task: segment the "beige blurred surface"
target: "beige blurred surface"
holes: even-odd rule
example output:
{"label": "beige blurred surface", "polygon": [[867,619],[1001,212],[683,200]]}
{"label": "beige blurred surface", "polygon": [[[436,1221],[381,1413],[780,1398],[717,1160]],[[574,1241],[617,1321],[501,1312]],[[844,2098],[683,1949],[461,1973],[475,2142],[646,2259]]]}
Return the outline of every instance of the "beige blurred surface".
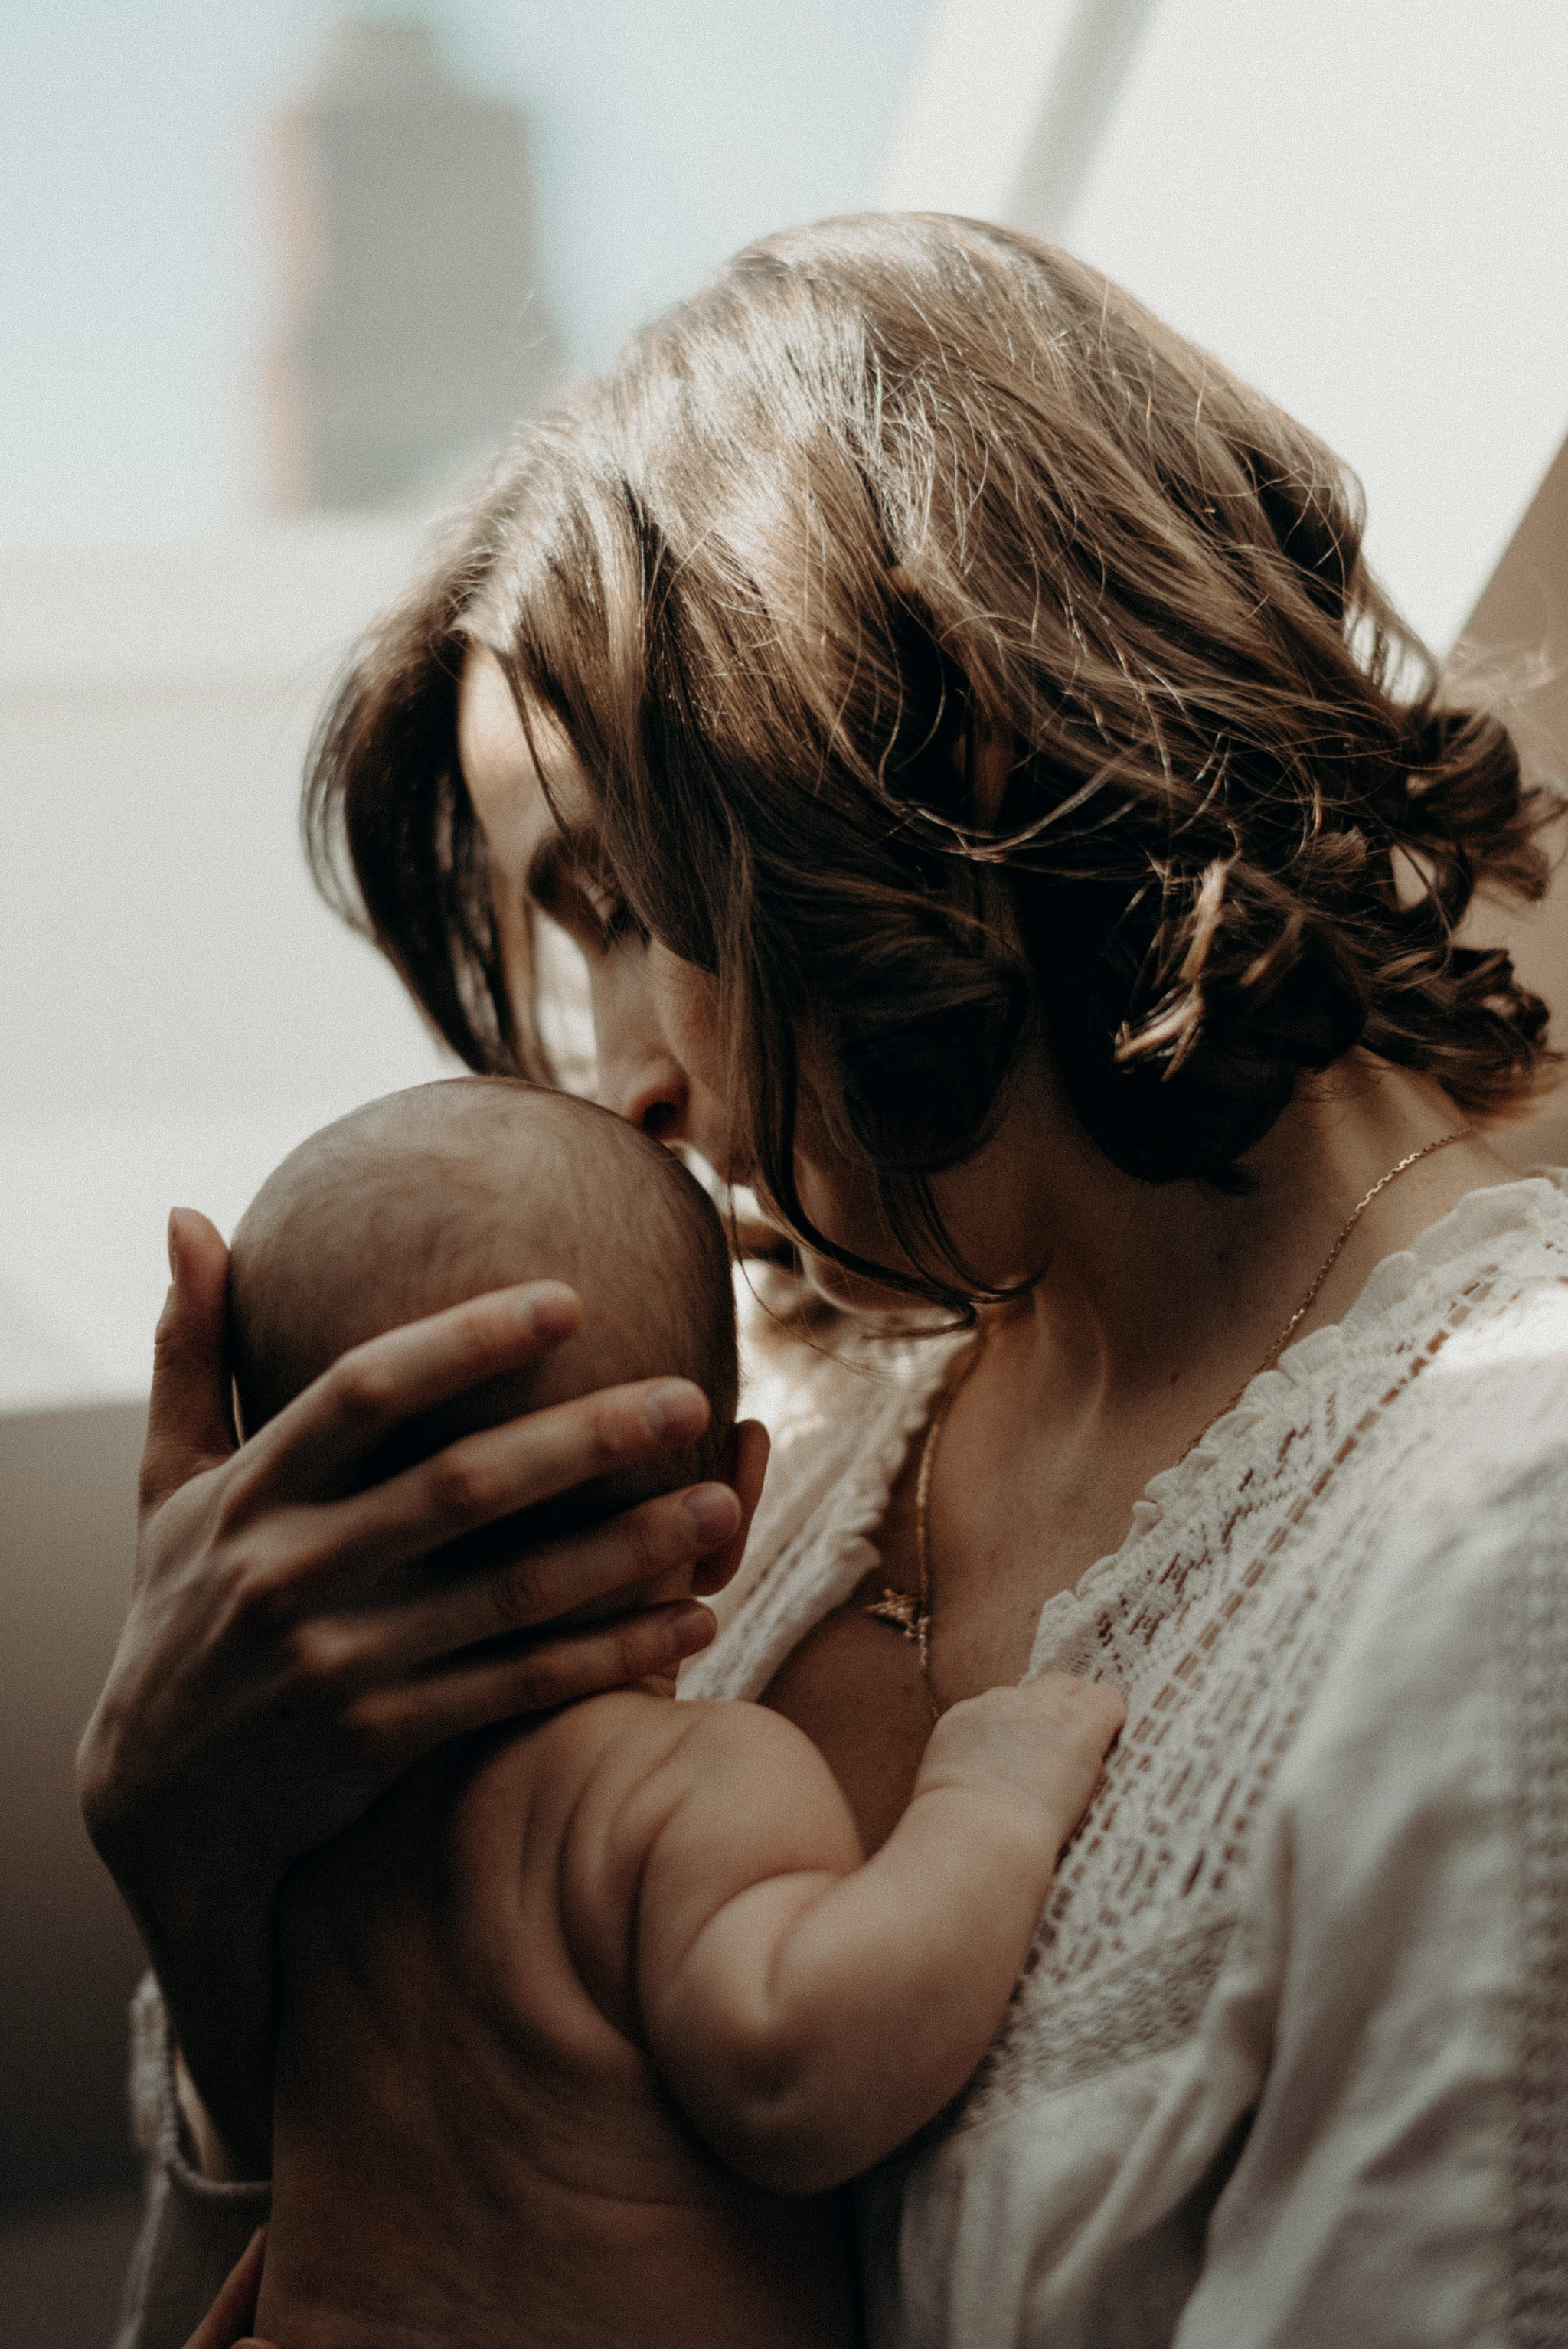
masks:
{"label": "beige blurred surface", "polygon": [[111,2338],[119,2311],[123,2281],[139,2220],[139,2198],[122,2195],[95,2202],[0,2216],[0,2336],[10,2349],[103,2349]]}
{"label": "beige blurred surface", "polygon": [[[132,1555],[135,1475],[145,1423],[144,1406],[126,1403],[0,1418],[0,2217],[127,2192],[137,2183],[125,2110],[126,2002],[141,1964],[139,1946],[111,1881],[89,1846],[76,1805],[73,1768],[76,1743],[111,1661],[128,1601]],[[22,2338],[0,2316],[0,2340]]]}

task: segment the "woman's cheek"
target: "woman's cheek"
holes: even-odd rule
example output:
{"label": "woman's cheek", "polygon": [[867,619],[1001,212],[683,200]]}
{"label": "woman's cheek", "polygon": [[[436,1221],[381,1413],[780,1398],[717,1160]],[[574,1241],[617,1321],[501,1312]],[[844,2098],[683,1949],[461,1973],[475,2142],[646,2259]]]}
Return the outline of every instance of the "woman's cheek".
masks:
{"label": "woman's cheek", "polygon": [[655,939],[646,946],[646,985],[660,1030],[673,1056],[678,1061],[694,1088],[717,1100],[720,1093],[722,1074],[717,985],[708,974],[681,959]]}

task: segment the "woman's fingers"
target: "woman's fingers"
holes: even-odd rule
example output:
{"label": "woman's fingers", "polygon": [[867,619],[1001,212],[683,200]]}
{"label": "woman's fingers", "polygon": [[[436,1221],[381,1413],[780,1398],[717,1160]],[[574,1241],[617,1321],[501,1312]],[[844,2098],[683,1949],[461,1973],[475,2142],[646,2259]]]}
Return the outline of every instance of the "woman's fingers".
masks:
{"label": "woman's fingers", "polygon": [[253,2323],[263,2261],[266,2229],[259,2227],[224,2282],[209,2312],[186,2344],[186,2349],[240,2349],[239,2336]]}
{"label": "woman's fingers", "polygon": [[737,1526],[719,1548],[702,1555],[693,1583],[694,1596],[711,1596],[725,1588],[738,1568],[749,1535],[752,1518],[760,1497],[770,1452],[770,1438],[762,1422],[748,1420],[734,1424],[727,1440],[717,1473],[735,1493],[741,1511]]}
{"label": "woman's fingers", "polygon": [[515,1718],[558,1708],[580,1698],[676,1671],[681,1661],[709,1645],[717,1626],[710,1609],[690,1599],[668,1607],[620,1616],[598,1627],[516,1646],[422,1678],[367,1689],[347,1710],[344,1732],[360,1761],[396,1773],[451,1739]]}
{"label": "woman's fingers", "polygon": [[626,1513],[537,1547],[526,1546],[485,1566],[412,1581],[416,1594],[399,1606],[384,1605],[319,1619],[305,1640],[320,1655],[320,1678],[363,1684],[440,1661],[499,1637],[525,1632],[626,1592],[634,1592],[691,1569],[727,1542],[741,1523],[741,1505],[729,1486],[711,1484],[657,1497]]}
{"label": "woman's fingers", "polygon": [[169,1244],[171,1286],[156,1331],[148,1436],[141,1468],[140,1490],[143,1510],[155,1508],[190,1477],[226,1459],[235,1450],[226,1350],[227,1248],[214,1225],[194,1209],[175,1209],[170,1216]]}
{"label": "woman's fingers", "polygon": [[408,1554],[431,1547],[431,1534],[451,1538],[534,1506],[613,1471],[632,1467],[698,1438],[710,1416],[707,1399],[693,1381],[661,1379],[593,1392],[466,1437],[384,1486],[387,1532],[396,1540],[399,1530],[412,1546]]}
{"label": "woman's fingers", "polygon": [[[288,1525],[293,1595],[326,1588],[348,1597],[372,1575],[376,1580],[479,1529],[515,1515],[611,1470],[635,1465],[696,1438],[710,1412],[703,1392],[691,1381],[664,1379],[591,1393],[463,1437],[424,1462],[362,1492],[313,1511],[310,1538],[298,1523]],[[735,1530],[732,1514],[718,1527],[713,1502],[704,1524],[686,1537],[685,1562],[718,1546]],[[679,1562],[666,1545],[654,1571]]]}
{"label": "woman's fingers", "polygon": [[540,1281],[477,1297],[422,1320],[399,1327],[348,1350],[260,1432],[251,1445],[242,1485],[256,1500],[314,1499],[358,1464],[395,1427],[498,1375],[521,1369],[552,1350],[579,1326],[582,1309],[573,1292],[559,1281]]}

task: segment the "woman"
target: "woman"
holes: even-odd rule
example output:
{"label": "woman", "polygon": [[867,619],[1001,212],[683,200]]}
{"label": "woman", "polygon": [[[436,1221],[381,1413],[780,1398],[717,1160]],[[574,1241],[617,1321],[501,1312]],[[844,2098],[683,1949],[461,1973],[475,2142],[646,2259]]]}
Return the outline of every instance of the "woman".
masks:
{"label": "woman", "polygon": [[[363,649],[322,731],[307,799],[321,867],[348,872],[374,935],[470,1064],[538,1073],[527,905],[563,921],[589,958],[604,1097],[758,1193],[854,1333],[822,1350],[786,1410],[736,1609],[688,1685],[779,1705],[818,1740],[874,1843],[903,1805],[934,1711],[1047,1665],[1116,1680],[1130,1718],[995,2047],[949,2124],[863,2183],[859,2209],[871,2335],[877,2342],[1465,2342],[1548,2339],[1568,2198],[1568,2068],[1553,2037],[1568,1885],[1544,1791],[1568,1747],[1563,1196],[1553,1179],[1515,1182],[1483,1132],[1544,1077],[1544,1007],[1454,934],[1476,886],[1538,896],[1546,816],[1495,719],[1441,706],[1432,668],[1364,570],[1355,486],[1322,446],[1087,269],[1016,235],[954,220],[861,218],[769,241],[634,343],[613,375],[529,439],[438,567]],[[562,1323],[508,1299],[382,1340],[233,1454],[222,1377],[222,1244],[185,1216],[153,1407],[141,1579],[120,1660],[83,1750],[88,1816],[145,1929],[186,2066],[182,2139],[163,2002],[144,1994],[141,2106],[156,2180],[128,2341],[179,2339],[256,2216],[266,2150],[268,1917],[283,1871],[444,1736],[663,1663],[706,1635],[692,1608],[570,1639],[549,1627],[572,1597],[699,1556],[707,1589],[727,1578],[760,1469],[753,1436],[689,1522],[662,1503],[567,1559],[546,1550],[489,1585],[432,1598],[418,1560],[438,1542],[683,1431],[691,1395],[668,1389],[658,1428],[616,1394],[469,1444],[427,1473],[343,1499],[345,1473],[387,1423],[552,1340]],[[938,1333],[885,1335],[895,1305]]]}

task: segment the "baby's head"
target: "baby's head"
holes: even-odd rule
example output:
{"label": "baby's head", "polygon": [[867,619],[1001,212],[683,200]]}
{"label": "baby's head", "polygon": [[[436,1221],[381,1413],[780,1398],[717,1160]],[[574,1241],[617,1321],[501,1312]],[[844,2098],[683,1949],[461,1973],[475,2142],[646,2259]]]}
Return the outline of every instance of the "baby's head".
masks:
{"label": "baby's head", "polygon": [[233,1235],[230,1288],[231,1351],[242,1429],[251,1436],[346,1350],[385,1331],[498,1288],[547,1278],[569,1283],[583,1302],[579,1330],[539,1363],[488,1381],[402,1430],[370,1467],[376,1476],[424,1457],[458,1435],[598,1388],[663,1374],[691,1378],[708,1394],[713,1416],[700,1443],[633,1470],[615,1471],[540,1512],[539,1533],[585,1522],[713,1473],[735,1414],[738,1376],[733,1299],[724,1230],[701,1188],[670,1154],[616,1116],[573,1097],[507,1080],[468,1077],[433,1083],[368,1103],[311,1136],[269,1176]]}

